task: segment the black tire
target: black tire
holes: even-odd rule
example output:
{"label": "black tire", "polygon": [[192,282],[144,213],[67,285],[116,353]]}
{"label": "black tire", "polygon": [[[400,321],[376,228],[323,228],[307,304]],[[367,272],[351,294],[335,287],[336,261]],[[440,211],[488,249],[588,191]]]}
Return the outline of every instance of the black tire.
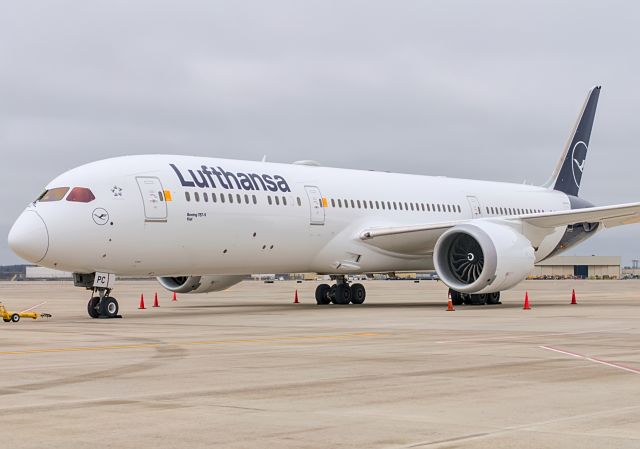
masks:
{"label": "black tire", "polygon": [[351,299],[350,299],[353,304],[361,304],[365,302],[366,296],[366,289],[361,283],[356,283],[350,286]]}
{"label": "black tire", "polygon": [[108,318],[113,318],[117,316],[119,308],[117,300],[115,298],[106,296],[100,301],[99,306],[99,312],[101,317]]}
{"label": "black tire", "polygon": [[328,284],[321,284],[316,287],[315,295],[316,301],[318,305],[325,305],[330,304],[331,300],[330,301],[329,295],[331,288]]}
{"label": "black tire", "polygon": [[330,303],[334,303],[335,305],[336,290],[337,286],[336,284],[332,284],[329,291],[328,296]]}
{"label": "black tire", "polygon": [[450,289],[449,291],[453,306],[454,305],[461,305],[464,303],[463,298],[460,292]]}
{"label": "black tire", "polygon": [[11,321],[15,323],[16,323],[20,321],[20,317],[19,314],[15,313],[14,312],[11,316]]}
{"label": "black tire", "polygon": [[487,304],[493,305],[500,304],[501,304],[500,299],[500,292],[496,292],[494,293],[489,293],[487,296]]}
{"label": "black tire", "polygon": [[351,292],[350,287],[346,284],[340,284],[336,285],[334,302],[335,304],[344,305],[349,304],[351,299]]}
{"label": "black tire", "polygon": [[92,297],[89,301],[87,305],[87,310],[90,317],[95,319],[99,318],[100,314],[98,308],[98,306],[100,299],[99,297]]}

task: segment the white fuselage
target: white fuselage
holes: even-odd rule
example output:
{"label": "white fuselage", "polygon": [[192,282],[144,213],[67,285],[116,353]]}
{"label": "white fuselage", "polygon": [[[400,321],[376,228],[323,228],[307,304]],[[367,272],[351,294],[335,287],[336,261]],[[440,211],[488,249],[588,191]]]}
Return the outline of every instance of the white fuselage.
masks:
{"label": "white fuselage", "polygon": [[[434,269],[431,253],[408,248],[401,253],[388,252],[370,245],[359,238],[363,229],[523,214],[529,211],[558,211],[570,209],[569,197],[558,191],[526,185],[310,166],[169,155],[142,155],[103,160],[70,170],[52,181],[46,189],[83,187],[90,189],[96,198],[89,202],[56,201],[32,203],[22,215],[36,213],[45,224],[47,236],[45,256],[32,262],[57,269],[78,272],[104,272],[125,275],[173,276],[180,275],[303,272],[334,273],[376,272]],[[546,233],[535,246],[537,261],[554,251],[565,230],[564,226]]]}

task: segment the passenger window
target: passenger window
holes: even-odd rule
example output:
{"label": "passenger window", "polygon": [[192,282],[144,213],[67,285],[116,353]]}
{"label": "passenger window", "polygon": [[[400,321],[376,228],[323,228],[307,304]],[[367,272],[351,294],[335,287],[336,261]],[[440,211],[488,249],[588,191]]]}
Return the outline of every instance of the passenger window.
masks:
{"label": "passenger window", "polygon": [[95,199],[94,195],[90,189],[81,187],[74,187],[71,191],[67,197],[67,201],[76,202],[89,203]]}
{"label": "passenger window", "polygon": [[371,210],[372,209],[374,208],[373,201],[371,200],[369,200],[369,205]]}
{"label": "passenger window", "polygon": [[239,194],[236,195],[237,203],[240,204],[242,203],[241,195]]}
{"label": "passenger window", "polygon": [[228,196],[229,203],[233,203],[234,202],[233,198],[233,194],[229,193]]}
{"label": "passenger window", "polygon": [[257,204],[257,200],[256,195],[252,195],[253,204],[255,205]]}
{"label": "passenger window", "polygon": [[276,206],[277,205],[279,205],[279,197],[275,196],[274,198]]}
{"label": "passenger window", "polygon": [[249,202],[249,198],[248,194],[245,194],[245,203],[248,204],[249,204],[250,200]]}
{"label": "passenger window", "polygon": [[190,202],[191,198],[190,200],[190,194],[189,192],[185,192],[185,197],[186,201]]}
{"label": "passenger window", "polygon": [[367,201],[363,200],[362,204],[365,210],[366,208],[367,210]]}
{"label": "passenger window", "polygon": [[377,201],[375,201],[375,208],[378,209],[379,209],[379,202]]}
{"label": "passenger window", "polygon": [[355,205],[354,200],[350,200],[351,204],[351,207],[354,208],[355,208]]}
{"label": "passenger window", "polygon": [[361,204],[360,200],[357,200],[357,207],[360,208],[361,208]]}
{"label": "passenger window", "polygon": [[385,202],[383,201],[382,200],[381,205],[383,210],[385,210]]}
{"label": "passenger window", "polygon": [[286,196],[285,198],[283,195],[282,200],[283,205],[287,206],[285,205],[287,205]]}
{"label": "passenger window", "polygon": [[345,208],[346,208],[350,207],[348,205],[348,199],[347,201],[345,198],[344,203]]}
{"label": "passenger window", "polygon": [[194,192],[194,200],[197,202],[199,202],[200,198],[199,199],[199,194],[198,192]]}
{"label": "passenger window", "polygon": [[208,202],[208,195],[205,191],[203,194],[203,198],[204,202]]}
{"label": "passenger window", "polygon": [[217,197],[216,193],[211,193],[211,198],[212,202],[217,202]]}
{"label": "passenger window", "polygon": [[43,202],[48,202],[59,201],[63,199],[65,195],[69,190],[69,187],[59,187],[61,188],[56,188],[45,191],[36,201]]}
{"label": "passenger window", "polygon": [[[301,201],[300,197],[297,197],[297,202],[298,206],[301,206]],[[333,199],[331,201],[332,203],[332,207],[335,207],[335,203]]]}
{"label": "passenger window", "polygon": [[220,194],[220,201],[221,203],[225,203],[225,196],[224,194]]}
{"label": "passenger window", "polygon": [[268,204],[271,205],[272,205],[272,199],[270,195],[267,196]]}

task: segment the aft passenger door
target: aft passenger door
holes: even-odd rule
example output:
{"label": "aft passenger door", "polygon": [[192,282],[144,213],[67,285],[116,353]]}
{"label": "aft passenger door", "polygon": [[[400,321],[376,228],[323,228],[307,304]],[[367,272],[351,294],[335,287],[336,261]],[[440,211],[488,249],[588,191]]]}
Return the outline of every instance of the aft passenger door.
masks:
{"label": "aft passenger door", "polygon": [[314,186],[304,186],[309,200],[310,208],[310,225],[324,225],[325,219],[325,214],[323,200],[322,195],[318,187]]}
{"label": "aft passenger door", "polygon": [[468,201],[471,209],[472,217],[470,218],[479,218],[482,216],[481,211],[480,205],[478,200],[477,197],[473,196],[467,196]]}
{"label": "aft passenger door", "polygon": [[163,187],[159,178],[155,177],[136,177],[136,178],[142,198],[145,216],[145,221],[150,222],[167,222],[167,209],[165,195]]}

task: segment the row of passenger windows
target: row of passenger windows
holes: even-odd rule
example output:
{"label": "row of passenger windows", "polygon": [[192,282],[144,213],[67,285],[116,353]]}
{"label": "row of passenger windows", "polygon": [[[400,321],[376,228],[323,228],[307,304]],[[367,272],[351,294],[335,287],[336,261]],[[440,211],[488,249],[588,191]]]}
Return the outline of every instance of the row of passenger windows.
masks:
{"label": "row of passenger windows", "polygon": [[346,208],[371,209],[394,210],[419,211],[436,212],[441,212],[462,213],[461,205],[444,204],[422,203],[387,201],[360,200],[334,199],[330,199],[331,207]]}
{"label": "row of passenger windows", "polygon": [[[221,203],[253,204],[257,204],[257,199],[256,195],[240,194],[234,194],[230,193],[226,194],[222,193],[218,194],[214,192],[209,194],[208,192],[185,192],[185,197],[186,201],[190,202],[193,195],[193,201],[198,202],[202,201],[206,203],[210,201],[214,203],[220,202]],[[275,203],[277,205],[287,205],[287,196],[267,196],[268,204],[271,205]],[[301,197],[296,197],[296,202],[298,206],[302,205]]]}
{"label": "row of passenger windows", "polygon": [[546,212],[542,209],[520,208],[514,208],[502,207],[488,206],[485,207],[487,215],[519,215],[528,214],[541,213]]}
{"label": "row of passenger windows", "polygon": [[[453,204],[422,203],[387,201],[335,199],[331,197],[330,202],[332,208],[340,208],[413,211],[436,212],[462,213],[461,205]],[[186,201],[191,201],[192,197],[195,202],[229,203],[246,204],[257,204],[257,199],[256,195],[224,193],[192,192],[185,192],[185,197]],[[485,209],[487,215],[519,215],[545,212],[541,209],[519,208],[488,206]],[[285,206],[289,204],[286,196],[267,195],[267,201],[269,205],[283,205]],[[302,202],[300,197],[296,197],[295,202],[298,206],[302,206]],[[328,207],[328,204],[321,204],[321,207]]]}

